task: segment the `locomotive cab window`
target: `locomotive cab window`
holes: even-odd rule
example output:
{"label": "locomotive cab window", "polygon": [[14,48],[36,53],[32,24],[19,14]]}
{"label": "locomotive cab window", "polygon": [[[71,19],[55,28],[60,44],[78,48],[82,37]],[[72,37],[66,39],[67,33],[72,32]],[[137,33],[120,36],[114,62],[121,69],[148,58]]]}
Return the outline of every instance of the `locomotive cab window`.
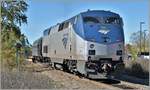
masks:
{"label": "locomotive cab window", "polygon": [[116,17],[108,17],[106,18],[105,19],[105,24],[119,24],[120,23],[120,19]]}
{"label": "locomotive cab window", "polygon": [[97,18],[91,17],[84,17],[83,20],[85,23],[99,23],[99,20]]}
{"label": "locomotive cab window", "polygon": [[47,29],[46,29],[43,34],[44,36],[48,36],[50,32],[51,28]]}
{"label": "locomotive cab window", "polygon": [[61,23],[59,26],[58,32],[59,31],[63,31],[61,30],[65,29],[69,27],[69,22],[63,22],[65,23]]}
{"label": "locomotive cab window", "polygon": [[59,25],[59,27],[58,31],[64,30],[63,29],[64,23],[63,23]]}
{"label": "locomotive cab window", "polygon": [[69,22],[65,22],[63,29],[64,29],[69,27]]}

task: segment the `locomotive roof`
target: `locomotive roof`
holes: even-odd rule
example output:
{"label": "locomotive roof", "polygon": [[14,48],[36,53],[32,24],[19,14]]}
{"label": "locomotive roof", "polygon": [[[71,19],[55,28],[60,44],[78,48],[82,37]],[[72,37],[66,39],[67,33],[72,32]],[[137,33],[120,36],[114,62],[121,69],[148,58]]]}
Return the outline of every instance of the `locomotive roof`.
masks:
{"label": "locomotive roof", "polygon": [[96,16],[105,17],[112,17],[110,16],[115,17],[120,17],[119,14],[109,11],[101,10],[88,10],[84,12],[82,12],[68,19],[61,22],[61,23],[57,23],[56,25],[51,26],[51,27],[44,30],[43,35],[46,31],[47,35],[48,35],[51,29],[52,28],[57,26],[58,25],[64,22],[70,21],[75,18],[75,17],[79,15],[86,16],[94,16],[98,17]]}
{"label": "locomotive roof", "polygon": [[33,42],[33,45],[37,45],[42,39],[42,37],[39,38]]}
{"label": "locomotive roof", "polygon": [[85,12],[81,12],[81,15],[86,16],[95,16],[108,17],[115,16],[116,17],[120,17],[119,14],[109,11],[101,10],[89,10]]}
{"label": "locomotive roof", "polygon": [[[61,23],[69,21],[79,15],[86,16],[95,16],[108,17],[112,17],[110,16],[114,17],[112,16],[116,17],[120,17],[120,15],[116,13],[110,11],[100,10],[87,10],[89,11],[82,12],[74,16],[69,19],[65,20],[62,22]],[[57,25],[60,24],[59,22]]]}

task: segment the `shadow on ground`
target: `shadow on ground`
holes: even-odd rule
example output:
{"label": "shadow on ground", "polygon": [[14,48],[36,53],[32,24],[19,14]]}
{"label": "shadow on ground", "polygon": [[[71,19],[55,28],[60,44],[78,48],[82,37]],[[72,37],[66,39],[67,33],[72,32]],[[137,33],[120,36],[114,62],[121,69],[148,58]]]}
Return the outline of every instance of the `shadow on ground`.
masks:
{"label": "shadow on ground", "polygon": [[95,81],[104,83],[109,84],[119,84],[121,82],[119,80],[107,79],[91,79]]}

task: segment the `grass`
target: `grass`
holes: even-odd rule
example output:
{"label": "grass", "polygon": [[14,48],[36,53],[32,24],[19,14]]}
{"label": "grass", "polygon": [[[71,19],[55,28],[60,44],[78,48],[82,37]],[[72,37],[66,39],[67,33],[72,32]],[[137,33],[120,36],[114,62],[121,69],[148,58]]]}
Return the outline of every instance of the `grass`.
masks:
{"label": "grass", "polygon": [[30,70],[35,68],[37,68],[33,66],[33,67],[31,66],[29,71],[27,68],[27,70],[23,70],[17,71],[16,69],[10,70],[6,69],[1,71],[1,88],[4,89],[58,89],[62,87],[62,85],[61,84],[57,82],[57,83],[47,76],[42,74],[39,72],[33,72],[33,70]]}
{"label": "grass", "polygon": [[139,60],[131,60],[125,61],[125,72],[126,74],[140,78],[147,79],[149,78],[149,60],[143,60],[137,59]]}

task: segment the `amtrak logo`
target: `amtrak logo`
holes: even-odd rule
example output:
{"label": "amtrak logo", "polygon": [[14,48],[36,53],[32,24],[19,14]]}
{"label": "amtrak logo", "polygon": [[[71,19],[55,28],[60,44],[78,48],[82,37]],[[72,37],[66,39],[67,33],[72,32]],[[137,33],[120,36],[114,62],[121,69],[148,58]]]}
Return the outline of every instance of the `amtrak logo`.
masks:
{"label": "amtrak logo", "polygon": [[105,35],[109,32],[111,31],[109,30],[105,27],[104,26],[102,27],[101,28],[98,32],[99,32]]}
{"label": "amtrak logo", "polygon": [[64,33],[62,41],[63,43],[64,48],[66,49],[66,47],[68,39],[68,34],[69,33],[65,34]]}

